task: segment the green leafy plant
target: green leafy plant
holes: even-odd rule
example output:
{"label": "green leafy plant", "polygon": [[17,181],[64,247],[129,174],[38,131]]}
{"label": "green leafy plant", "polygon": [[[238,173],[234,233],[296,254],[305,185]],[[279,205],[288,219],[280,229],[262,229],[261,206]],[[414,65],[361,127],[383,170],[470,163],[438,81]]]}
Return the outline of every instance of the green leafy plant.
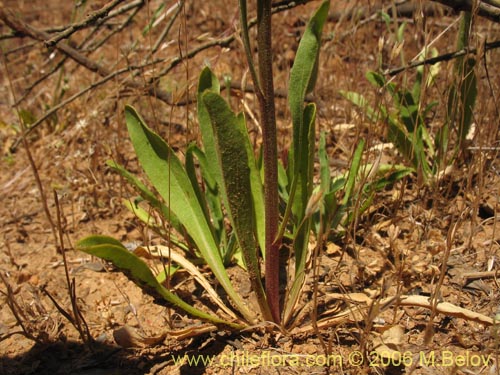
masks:
{"label": "green leafy plant", "polygon": [[[456,79],[449,88],[448,97],[446,120],[444,124],[437,135],[436,142],[436,147],[441,159],[445,158],[449,148],[449,141],[453,131],[456,135],[457,142],[452,154],[451,161],[464,148],[466,139],[470,132],[473,120],[473,110],[475,105],[477,94],[477,78],[474,70],[476,61],[473,57],[461,56],[455,60],[454,75]],[[462,17],[457,40],[457,50],[467,49],[469,45],[470,31],[472,23],[472,17],[470,12],[462,12]]]}
{"label": "green leafy plant", "polygon": [[[313,196],[319,192],[322,196],[319,209],[313,217],[313,229],[316,234],[322,233],[329,234],[332,240],[342,237],[347,226],[352,223],[355,214],[360,216],[371,206],[375,193],[394,183],[412,173],[412,169],[405,166],[363,162],[363,154],[365,146],[365,141],[361,139],[358,143],[352,157],[349,171],[333,179],[330,176],[329,163],[326,151],[325,134],[321,132],[319,146],[320,178],[320,185],[316,187]],[[323,222],[324,227],[321,231],[319,227]]]}
{"label": "green leafy plant", "polygon": [[[454,160],[457,153],[463,145],[472,123],[472,113],[477,95],[476,80],[474,69],[474,59],[461,59],[455,63],[456,80],[449,90],[446,120],[436,133],[432,134],[425,118],[439,104],[436,100],[426,104],[423,94],[433,81],[439,72],[439,65],[432,66],[424,77],[424,66],[419,66],[416,70],[416,75],[413,85],[409,87],[405,82],[400,86],[393,82],[386,79],[383,74],[376,72],[368,72],[366,78],[376,89],[389,94],[392,101],[391,106],[386,106],[380,100],[374,108],[363,95],[355,92],[340,92],[344,97],[359,108],[363,110],[368,119],[374,123],[385,122],[387,126],[387,137],[407,162],[422,179],[425,183],[429,183],[441,171]],[[465,14],[458,37],[458,49],[464,49],[468,42],[468,30],[470,26],[470,19]],[[447,157],[450,140],[450,129],[455,129],[458,141],[452,158]],[[423,51],[419,56],[420,60],[425,58],[424,52],[430,52],[433,57],[437,56],[437,50],[433,49],[429,51]],[[402,32],[399,27],[398,36]]]}
{"label": "green leafy plant", "polygon": [[400,88],[394,83],[388,82],[383,75],[375,72],[368,72],[367,79],[377,89],[387,90],[393,101],[393,108],[388,107],[381,103],[375,108],[369,105],[367,99],[360,94],[353,92],[341,92],[344,97],[363,110],[369,120],[375,123],[382,121],[387,124],[387,137],[408,163],[427,181],[435,171],[432,161],[436,154],[433,141],[429,134],[425,120],[427,114],[436,106],[437,102],[428,103],[422,110],[420,97],[423,81],[423,68],[418,68],[415,84],[410,88]]}
{"label": "green leafy plant", "polygon": [[[311,233],[321,236],[351,221],[354,202],[361,203],[361,211],[368,207],[374,192],[405,173],[404,168],[387,170],[377,168],[377,184],[368,184],[366,189],[355,189],[368,165],[362,163],[364,142],[360,142],[356,150],[348,174],[331,180],[324,133],[320,138],[319,150],[321,173],[320,187],[313,184],[313,163],[315,152],[315,126],[316,108],[313,103],[305,104],[305,95],[314,88],[317,75],[321,32],[328,14],[329,2],[325,0],[311,19],[301,40],[290,76],[289,100],[293,124],[293,142],[287,169],[278,163],[276,155],[276,133],[274,116],[272,80],[265,72],[267,60],[262,54],[271,53],[265,41],[260,39],[258,75],[252,59],[247,27],[243,27],[242,34],[263,117],[273,111],[265,124],[275,136],[263,140],[262,164],[256,160],[247,132],[244,115],[233,112],[220,93],[219,80],[207,67],[200,74],[197,96],[198,119],[204,148],[192,144],[186,149],[184,164],[166,142],[149,128],[134,108],[126,106],[125,114],[128,131],[140,164],[154,190],[150,189],[135,176],[116,163],[109,161],[109,165],[139,191],[140,197],[125,203],[138,217],[178,249],[150,247],[149,253],[155,252],[189,271],[221,309],[220,313],[208,313],[190,305],[164,286],[167,271],[155,275],[140,257],[145,254],[144,246],[130,251],[117,240],[104,236],[92,236],[79,241],[78,249],[111,262],[148,293],[167,301],[190,314],[203,320],[237,329],[262,321],[288,324],[294,315],[295,307],[306,279],[309,244]],[[284,306],[280,306],[279,281],[279,251],[285,236],[293,245],[295,269]],[[259,309],[249,307],[235,289],[228,276],[227,266],[234,261],[246,270]],[[199,273],[195,264],[201,261],[207,264],[214,276],[225,291],[235,312],[221,300]],[[258,19],[266,19],[269,5],[259,1]],[[242,25],[246,25],[246,4],[243,0],[240,4]],[[279,195],[286,206],[281,221],[278,203]],[[262,24],[258,32],[267,34],[271,31]],[[265,274],[261,272],[260,259],[265,261]],[[263,165],[264,185],[259,165]],[[158,222],[151,210],[161,218]],[[143,207],[141,202],[147,202],[149,207]],[[336,199],[341,191],[344,198]]]}
{"label": "green leafy plant", "polygon": [[[270,36],[270,1],[258,1],[259,77],[250,56],[249,63],[253,71],[261,107],[264,133],[274,133],[274,137],[265,137],[263,157],[265,185],[262,181],[247,134],[244,115],[233,113],[220,94],[219,82],[207,67],[201,72],[198,89],[198,116],[203,142],[203,150],[193,145],[188,148],[184,165],[166,142],[151,130],[133,108],[126,106],[125,115],[129,134],[141,165],[159,197],[137,178],[120,166],[110,161],[111,166],[137,188],[142,198],[163,217],[184,241],[175,236],[173,243],[185,250],[194,249],[194,256],[206,262],[231,301],[231,305],[239,312],[237,320],[233,315],[222,318],[189,306],[160,284],[140,258],[113,239],[101,236],[92,236],[79,242],[77,246],[82,251],[109,260],[149,293],[159,296],[198,318],[220,324],[237,327],[263,320],[280,322],[278,284],[269,286],[269,281],[278,276],[280,239],[276,230],[279,219],[275,122],[273,93]],[[312,78],[316,73],[322,27],[328,14],[329,2],[325,1],[313,17],[301,41],[290,80],[290,99],[294,121],[294,152],[296,156],[305,149],[310,156],[313,151],[315,106],[310,104],[304,108],[304,96],[313,87]],[[304,218],[307,201],[312,190],[312,156],[307,163],[295,163],[295,168],[289,172],[299,189],[291,188],[290,201],[297,207],[293,209],[296,221]],[[260,309],[256,312],[245,304],[232,285],[225,268],[235,254],[241,254],[242,264],[246,269]],[[127,204],[143,220],[160,233],[164,230],[161,225],[152,221],[147,209],[140,207],[137,200]],[[242,1],[240,7],[243,29],[242,34],[250,51],[246,15],[246,2]],[[300,245],[307,244],[306,225],[296,227],[292,236],[298,238],[297,232],[301,232]],[[259,265],[259,250],[266,263],[266,291],[262,283],[262,277]],[[195,167],[195,157],[200,168],[203,184],[199,183]],[[229,220],[231,231],[225,226],[225,211]],[[296,258],[303,266],[304,254]],[[305,171],[307,180],[300,177]]]}

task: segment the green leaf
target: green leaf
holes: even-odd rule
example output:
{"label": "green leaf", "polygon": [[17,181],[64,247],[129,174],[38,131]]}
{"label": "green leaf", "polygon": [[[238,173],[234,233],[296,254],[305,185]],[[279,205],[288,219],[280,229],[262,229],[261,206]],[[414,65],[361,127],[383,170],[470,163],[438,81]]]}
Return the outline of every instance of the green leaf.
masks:
{"label": "green leaf", "polygon": [[164,267],[156,276],[157,281],[161,284],[167,281],[167,279],[172,277],[180,268],[179,266],[175,265],[165,265]]}
{"label": "green leaf", "polygon": [[131,199],[123,199],[123,203],[127,209],[135,215],[135,216],[149,227],[155,230],[163,229],[156,222],[151,214],[151,212],[145,209],[139,205],[140,201],[144,201],[140,196],[132,201]]}
{"label": "green leaf", "polygon": [[[290,197],[285,214],[285,219],[281,226],[286,226],[289,211],[293,213],[296,225],[302,221],[307,203],[312,191],[312,166],[311,159],[314,155],[314,142],[310,143],[311,131],[314,135],[314,125],[307,121],[304,107],[305,97],[308,91],[314,87],[317,71],[317,64],[321,42],[321,36],[323,27],[328,15],[330,1],[324,1],[310,20],[300,41],[293,66],[290,73],[289,92],[289,103],[293,127],[293,133],[292,148],[289,155],[289,177],[292,182],[289,193]],[[309,113],[316,111],[309,109]]]}
{"label": "green leaf", "polygon": [[223,98],[218,94],[208,91],[203,94],[202,98],[211,120],[218,157],[220,172],[222,179],[222,190],[224,201],[233,229],[236,233],[237,239],[243,255],[253,289],[256,294],[264,319],[271,319],[270,313],[261,281],[256,248],[253,204],[252,200],[251,177],[248,154],[246,128],[243,115],[235,116]]}
{"label": "green leaf", "polygon": [[374,108],[369,105],[367,99],[362,95],[355,92],[347,91],[340,91],[340,93],[343,97],[362,110],[370,121],[375,122],[379,121],[383,117],[387,116],[387,110],[384,106],[380,105],[379,110],[375,110]]}
{"label": "green leaf", "polygon": [[344,196],[342,201],[342,205],[347,205],[353,194],[356,180],[360,166],[361,166],[362,156],[364,148],[365,142],[362,138],[358,144],[355,151],[352,159],[350,168],[346,183],[344,190]]}
{"label": "green leaf", "polygon": [[296,199],[292,205],[292,212],[296,221],[296,227],[294,231],[293,246],[295,254],[295,277],[290,290],[289,298],[285,305],[284,318],[285,325],[290,318],[299,297],[305,281],[305,270],[307,254],[312,223],[311,217],[306,215],[306,208],[312,193],[313,184],[312,180],[314,155],[315,126],[316,108],[315,103],[311,103],[305,107],[304,116],[304,122],[308,131],[308,143],[307,147],[309,154],[303,157],[304,170],[308,173],[304,175],[299,175],[295,177],[297,182],[296,187],[295,197],[303,199]]}
{"label": "green leaf", "polygon": [[151,271],[147,264],[138,257],[126,249],[120,242],[113,238],[105,236],[90,236],[78,242],[76,246],[77,250],[81,251],[100,258],[110,262],[127,276],[131,280],[139,286],[147,293],[156,298],[161,297],[171,303],[190,314],[201,319],[217,324],[223,324],[235,328],[242,328],[242,325],[231,323],[206,313],[191,306],[161,285]]}
{"label": "green leaf", "polygon": [[[214,238],[216,238],[215,231],[211,221],[205,196],[201,190],[199,184],[197,177],[196,168],[194,163],[193,150],[197,146],[193,143],[188,146],[186,151],[185,158],[185,170],[187,175],[191,182],[191,186],[192,186],[198,200],[199,204],[202,209],[205,216],[205,220],[209,227],[211,231]],[[219,243],[216,241],[217,245]]]}
{"label": "green leaf", "polygon": [[289,92],[289,102],[293,126],[293,158],[289,161],[293,177],[300,173],[306,173],[298,164],[304,157],[302,156],[310,154],[307,150],[308,144],[308,129],[304,129],[303,121],[304,103],[306,94],[314,85],[316,77],[314,76],[316,63],[319,57],[322,30],[328,15],[329,7],[329,1],[324,1],[309,22],[299,44],[294,63],[290,73]]}
{"label": "green leaf", "polygon": [[392,185],[398,181],[409,175],[414,172],[414,168],[410,168],[400,165],[396,165],[382,164],[376,174],[380,177],[374,181],[366,185],[364,189],[367,191],[378,191]]}
{"label": "green leaf", "polygon": [[386,85],[386,81],[384,76],[382,74],[372,71],[370,71],[366,73],[366,77],[369,82],[376,88],[382,88]]}
{"label": "green leaf", "polygon": [[208,113],[202,98],[202,94],[207,90],[219,94],[220,92],[220,82],[207,66],[202,71],[199,78],[197,94],[197,104],[198,118],[203,144],[203,148],[207,159],[211,161],[207,166],[211,176],[213,176],[218,184],[221,185],[221,179],[220,172],[216,165],[213,161],[217,160],[217,155],[213,131]]}
{"label": "green leaf", "polygon": [[388,120],[388,140],[394,144],[397,149],[403,156],[407,161],[411,162],[416,169],[418,165],[414,156],[414,146],[412,140],[408,134],[405,127],[399,122],[397,118],[390,117]]}
{"label": "green leaf", "polygon": [[152,184],[162,197],[164,201],[169,203],[172,211],[183,225],[214,274],[233,302],[248,321],[253,322],[256,316],[250,312],[234,289],[223,265],[221,256],[209,225],[206,220],[204,211],[200,205],[191,182],[180,161],[171,148],[156,134],[149,129],[133,107],[126,106],[125,113],[127,125],[132,142],[140,163]]}
{"label": "green leaf", "polygon": [[260,171],[258,169],[252,145],[250,141],[245,123],[245,121],[237,121],[235,125],[239,127],[240,132],[243,136],[243,141],[247,154],[248,164],[250,172],[250,185],[251,189],[254,224],[255,235],[263,257],[265,260],[265,207],[263,187]]}
{"label": "green leaf", "polygon": [[469,132],[473,119],[473,112],[477,96],[477,82],[476,75],[474,70],[476,62],[474,58],[469,58],[464,62],[463,73],[463,78],[460,84],[460,103],[459,103],[461,115],[458,120],[458,132],[461,143],[465,140]]}
{"label": "green leaf", "polygon": [[405,20],[398,28],[396,34],[396,39],[398,42],[402,42],[404,39],[404,31],[407,24]]}
{"label": "green leaf", "polygon": [[107,161],[107,165],[123,177],[138,191],[142,198],[146,200],[152,207],[156,208],[169,223],[179,232],[184,232],[181,224],[177,217],[169,209],[167,205],[166,205],[157,198],[154,193],[149,190],[138,178],[127,170],[122,166],[111,160]]}
{"label": "green leaf", "polygon": [[[210,211],[212,224],[214,228],[217,242],[222,251],[227,244],[226,231],[224,221],[224,214],[222,208],[222,202],[220,194],[220,188],[213,175],[212,175],[214,163],[210,163],[203,151],[194,145],[190,146],[190,148],[192,153],[197,157],[202,177],[205,184],[205,192],[206,202]],[[227,265],[228,264],[225,260],[223,264]]]}
{"label": "green leaf", "polygon": [[281,198],[284,202],[288,202],[289,198],[287,188],[289,183],[285,168],[284,167],[280,159],[278,162],[278,184],[279,194]]}
{"label": "green leaf", "polygon": [[319,156],[320,170],[320,187],[324,194],[328,194],[330,190],[331,181],[330,166],[327,153],[326,146],[326,138],[325,133],[323,130],[320,134],[319,148],[318,152]]}

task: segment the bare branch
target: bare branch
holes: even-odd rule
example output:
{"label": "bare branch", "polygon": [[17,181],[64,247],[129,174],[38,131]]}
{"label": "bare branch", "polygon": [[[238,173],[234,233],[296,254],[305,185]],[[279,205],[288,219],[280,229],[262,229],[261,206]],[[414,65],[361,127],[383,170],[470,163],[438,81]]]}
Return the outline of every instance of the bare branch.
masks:
{"label": "bare branch", "polygon": [[175,5],[176,9],[174,13],[162,32],[160,36],[159,36],[150,52],[148,53],[144,59],[145,60],[146,60],[151,56],[157,52],[157,51],[168,35],[176,19],[180,13],[184,5],[185,0],[181,0]]}
{"label": "bare branch", "polygon": [[133,70],[142,69],[148,66],[153,65],[158,63],[158,60],[141,65],[135,66],[129,66],[125,68],[120,69],[113,72],[99,80],[93,83],[87,87],[71,96],[50,109],[27,129],[25,131],[20,138],[16,140],[10,148],[10,152],[15,152],[20,142],[37,127],[47,119],[62,108],[72,102],[86,93],[106,83],[112,79],[117,77],[123,74],[128,73]]}
{"label": "bare branch", "polygon": [[[15,16],[11,9],[0,7],[0,19],[4,21],[8,26],[14,30],[18,31],[25,35],[37,40],[42,41],[50,39],[50,35],[27,24]],[[63,42],[59,42],[54,46],[63,53],[75,61],[89,70],[98,73],[100,76],[105,77],[114,74],[108,68],[89,59],[78,50]],[[146,86],[134,80],[126,80],[123,85],[149,94],[168,104],[172,104],[171,94],[156,87]]]}
{"label": "bare branch", "polygon": [[51,38],[45,41],[45,44],[49,47],[53,46],[63,39],[67,38],[77,31],[88,26],[88,25],[92,24],[97,20],[101,18],[106,16],[113,8],[119,4],[123,0],[114,0],[98,10],[89,14],[83,21],[79,23],[75,23],[69,26],[63,31]]}
{"label": "bare branch", "polygon": [[[432,65],[443,61],[447,61],[463,56],[467,54],[477,54],[479,49],[473,48],[475,49],[466,49],[449,53],[444,54],[431,58],[426,59],[421,61],[416,61],[405,66],[392,69],[385,70],[384,74],[392,76],[396,75],[406,70],[412,69],[424,65]],[[486,51],[498,48],[500,48],[500,40],[495,41],[484,44],[484,48],[480,48],[481,51]]]}
{"label": "bare branch", "polygon": [[474,0],[431,0],[439,3],[449,7],[457,11],[462,11],[477,12],[478,15],[498,23],[500,22],[500,2],[496,0],[476,1]]}

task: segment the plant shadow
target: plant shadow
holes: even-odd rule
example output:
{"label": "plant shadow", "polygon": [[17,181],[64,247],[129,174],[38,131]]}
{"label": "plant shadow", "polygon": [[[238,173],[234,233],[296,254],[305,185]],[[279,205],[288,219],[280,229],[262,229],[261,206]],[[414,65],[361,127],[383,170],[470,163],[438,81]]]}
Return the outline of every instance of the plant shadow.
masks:
{"label": "plant shadow", "polygon": [[30,350],[14,357],[7,356],[3,354],[0,357],[0,373],[7,375],[29,374],[53,375],[62,374],[85,375],[115,375],[124,374],[139,375],[153,373],[160,373],[163,368],[175,366],[179,374],[204,374],[211,359],[221,353],[228,344],[225,340],[209,334],[194,338],[186,345],[181,346],[177,344],[175,350],[171,350],[165,345],[150,348],[132,349],[125,349],[113,344],[93,343],[90,348],[81,342],[71,341],[61,341],[44,344],[34,344]]}

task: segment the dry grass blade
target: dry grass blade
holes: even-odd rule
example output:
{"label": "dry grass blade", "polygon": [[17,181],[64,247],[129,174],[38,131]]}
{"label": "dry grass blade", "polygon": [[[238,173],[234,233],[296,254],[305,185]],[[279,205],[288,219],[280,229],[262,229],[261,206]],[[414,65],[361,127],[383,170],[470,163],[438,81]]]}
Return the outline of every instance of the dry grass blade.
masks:
{"label": "dry grass blade", "polygon": [[234,312],[225,305],[217,293],[212,287],[206,278],[201,273],[195,265],[194,265],[181,254],[177,252],[173,249],[166,246],[158,245],[157,246],[139,247],[133,252],[138,256],[148,258],[154,258],[169,259],[183,267],[206,291],[215,303],[229,316],[239,322],[239,319]]}
{"label": "dry grass blade", "polygon": [[[493,325],[494,323],[493,319],[485,315],[457,306],[447,302],[439,302],[436,306],[436,312],[446,315],[479,323],[489,326]],[[428,297],[415,295],[413,296],[402,296],[400,301],[398,302],[400,306],[416,307],[420,307],[428,309],[432,309],[431,303]]]}
{"label": "dry grass blade", "polygon": [[113,336],[116,343],[120,346],[124,348],[141,347],[148,347],[155,346],[160,344],[164,341],[167,336],[167,333],[162,333],[161,335],[153,337],[147,337],[143,335],[133,327],[126,325],[113,331]]}
{"label": "dry grass blade", "polygon": [[[368,310],[375,302],[375,300],[363,293],[335,293],[327,295],[329,300],[336,299],[346,302],[348,307],[332,316],[318,320],[316,324],[319,329],[323,329],[341,324],[350,323],[361,322],[366,318],[364,312]],[[436,304],[435,311],[444,315],[475,322],[491,327],[494,323],[494,319],[487,316],[452,304],[447,302],[440,302]],[[399,297],[395,296],[387,297],[382,299],[378,302],[380,307],[379,312],[381,312],[392,306],[417,307],[432,310],[433,306],[429,298],[425,296],[411,295],[404,295]],[[301,327],[293,331],[293,333],[312,333],[316,329],[310,324]]]}

